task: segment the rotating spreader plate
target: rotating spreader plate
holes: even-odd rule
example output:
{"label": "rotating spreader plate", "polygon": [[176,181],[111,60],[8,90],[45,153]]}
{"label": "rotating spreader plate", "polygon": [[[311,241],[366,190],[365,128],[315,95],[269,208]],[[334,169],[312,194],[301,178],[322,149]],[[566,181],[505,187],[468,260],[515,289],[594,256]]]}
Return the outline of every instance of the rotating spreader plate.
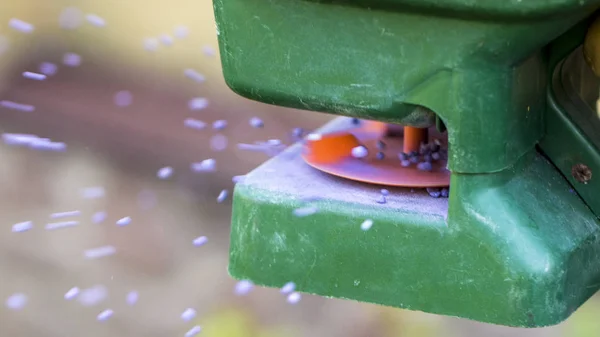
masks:
{"label": "rotating spreader plate", "polygon": [[[307,137],[302,156],[306,163],[317,169],[330,174],[356,181],[387,186],[397,186],[417,188],[449,187],[450,173],[447,169],[447,137],[439,132],[433,127],[428,130],[428,145],[423,147],[419,154],[414,153],[406,158],[401,155],[404,148],[404,140],[403,133],[390,133],[388,125],[384,123],[368,121],[363,121],[347,130]],[[359,146],[364,146],[367,150],[367,156],[358,159],[352,155],[352,150]]]}

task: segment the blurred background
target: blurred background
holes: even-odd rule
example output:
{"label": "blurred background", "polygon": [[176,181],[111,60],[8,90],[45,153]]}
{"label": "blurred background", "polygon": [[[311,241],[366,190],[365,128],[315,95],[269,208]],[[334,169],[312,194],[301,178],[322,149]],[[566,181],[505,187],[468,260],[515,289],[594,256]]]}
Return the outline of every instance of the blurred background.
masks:
{"label": "blurred background", "polygon": [[[31,134],[67,145],[67,151],[43,151],[0,144],[0,298],[7,303],[0,309],[0,336],[183,336],[194,324],[203,326],[202,336],[218,337],[385,336],[597,336],[600,331],[600,303],[593,299],[564,324],[551,328],[530,330],[499,327],[462,320],[347,301],[306,296],[294,306],[276,289],[255,289],[246,296],[235,296],[235,283],[226,273],[231,202],[216,203],[222,189],[232,190],[232,176],[245,174],[268,158],[264,155],[239,151],[235,145],[276,138],[288,142],[291,130],[297,126],[311,130],[326,122],[330,116],[263,105],[234,95],[225,85],[221,73],[211,0],[23,0],[0,2],[0,100],[35,106],[35,111],[0,106],[0,132]],[[44,229],[51,213],[80,210],[79,226],[50,231]],[[84,250],[108,245],[116,247],[116,255],[90,260],[83,257]],[[217,160],[217,171],[200,173],[190,171],[190,164],[210,158]],[[184,127],[185,118],[194,118],[208,123],[203,131]],[[45,81],[30,80],[21,74],[26,71],[49,74]],[[13,224],[32,221],[33,229],[19,233],[13,232]],[[228,120],[228,127],[218,132],[210,127],[215,120]],[[174,170],[169,179],[158,179],[157,172],[165,166]],[[65,294],[75,286],[82,290],[78,299],[66,300]],[[252,128],[248,123],[253,116],[264,120],[264,129]],[[180,316],[189,307],[198,314],[187,323]],[[192,239],[207,235],[209,242],[200,248],[193,245]],[[101,323],[96,316],[109,307],[114,314]],[[104,192],[104,197],[91,198],[84,195],[91,188]],[[124,217],[132,218],[129,226],[118,227],[114,223]],[[135,304],[127,303],[127,295],[133,291],[140,297]],[[194,69],[204,78],[185,76],[185,69]],[[189,105],[195,98],[205,109],[190,109]],[[104,222],[92,221],[99,211],[107,215]],[[17,19],[33,24],[34,30],[13,21]]]}

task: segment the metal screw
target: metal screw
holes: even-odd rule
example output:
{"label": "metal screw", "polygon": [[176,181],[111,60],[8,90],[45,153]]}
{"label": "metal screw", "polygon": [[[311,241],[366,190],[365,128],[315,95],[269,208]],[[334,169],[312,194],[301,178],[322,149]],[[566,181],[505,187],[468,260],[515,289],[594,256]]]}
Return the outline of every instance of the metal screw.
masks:
{"label": "metal screw", "polygon": [[586,184],[591,180],[592,176],[592,172],[588,166],[584,164],[580,163],[575,165],[574,165],[571,172],[573,177],[576,180],[581,183]]}

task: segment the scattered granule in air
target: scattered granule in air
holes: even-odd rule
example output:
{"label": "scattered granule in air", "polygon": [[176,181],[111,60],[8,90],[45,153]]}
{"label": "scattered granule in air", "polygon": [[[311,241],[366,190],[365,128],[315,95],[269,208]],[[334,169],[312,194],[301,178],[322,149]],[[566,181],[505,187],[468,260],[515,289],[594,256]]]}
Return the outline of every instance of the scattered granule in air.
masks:
{"label": "scattered granule in air", "polygon": [[192,118],[188,118],[184,120],[184,126],[188,128],[196,129],[197,130],[201,130],[205,128],[207,124],[204,122],[200,120]]}
{"label": "scattered granule in air", "polygon": [[79,221],[73,221],[68,221],[54,222],[46,224],[45,229],[48,230],[54,230],[67,228],[74,227],[79,225]]}
{"label": "scattered granule in air", "polygon": [[194,82],[201,83],[205,82],[205,76],[193,69],[189,68],[185,69],[184,70],[184,76],[194,81]]}
{"label": "scattered granule in air", "polygon": [[38,139],[29,144],[29,146],[31,149],[43,151],[48,151],[61,152],[66,150],[66,144],[61,142],[54,142],[47,139]]}
{"label": "scattered granule in air", "polygon": [[72,300],[76,298],[79,294],[80,293],[80,289],[77,287],[73,287],[64,294],[64,299],[67,300]]}
{"label": "scattered granule in air", "polygon": [[240,183],[238,182],[243,182],[246,177],[246,175],[237,175],[232,177],[232,182],[235,184]]}
{"label": "scattered granule in air", "polygon": [[254,287],[254,285],[252,281],[248,280],[242,280],[238,282],[237,282],[234,290],[235,294],[241,296],[246,295],[252,291]]}
{"label": "scattered granule in air", "polygon": [[308,207],[304,207],[298,208],[293,210],[293,215],[297,217],[304,217],[312,215],[316,213],[317,213],[318,209],[316,207],[312,206],[306,206]]}
{"label": "scattered granule in air", "polygon": [[208,238],[205,236],[201,236],[196,238],[193,240],[193,245],[197,247],[203,246],[204,245],[208,242]]}
{"label": "scattered granule in air", "polygon": [[0,106],[10,109],[15,110],[26,112],[33,112],[35,109],[35,107],[31,105],[19,103],[7,100],[4,100],[0,101]]}
{"label": "scattered granule in air", "polygon": [[130,106],[133,102],[133,96],[131,92],[126,90],[123,90],[118,92],[114,95],[113,100],[114,104],[119,107],[125,107]]}
{"label": "scattered granule in air", "polygon": [[193,327],[185,333],[185,337],[193,337],[200,333],[202,329],[201,326],[197,325]]}
{"label": "scattered granule in air", "polygon": [[25,294],[21,293],[15,293],[7,298],[5,302],[5,306],[8,308],[12,310],[19,310],[23,308],[24,308],[28,301],[28,297]]}
{"label": "scattered granule in air", "polygon": [[116,225],[121,227],[126,226],[130,224],[132,220],[131,217],[124,217],[116,221]]}
{"label": "scattered granule in air", "polygon": [[360,227],[364,231],[370,230],[373,225],[373,220],[369,219],[365,219],[367,220],[364,220]]}
{"label": "scattered granule in air", "polygon": [[9,27],[17,31],[28,34],[33,32],[35,28],[32,24],[16,18],[13,18],[9,20]]}
{"label": "scattered granule in air", "polygon": [[224,202],[227,198],[229,194],[228,190],[224,189],[219,194],[217,198],[217,202],[220,203]]}
{"label": "scattered granule in air", "polygon": [[289,294],[287,298],[287,302],[291,304],[297,304],[301,299],[301,294],[297,292],[293,292]]}
{"label": "scattered granule in air", "polygon": [[112,317],[114,312],[114,311],[110,309],[106,309],[99,314],[97,316],[97,320],[100,321],[105,321]]}
{"label": "scattered granule in air", "polygon": [[58,66],[54,63],[48,62],[41,62],[38,68],[40,73],[41,73],[48,76],[52,76],[56,74],[58,70]]}
{"label": "scattered granule in air", "polygon": [[24,78],[38,81],[42,81],[46,79],[47,77],[46,75],[38,73],[25,71],[27,72],[23,72],[22,75]]}
{"label": "scattered granule in air", "polygon": [[92,186],[94,187],[89,187],[81,189],[81,196],[85,199],[96,199],[101,198],[105,196],[105,190],[103,187],[99,186]]}
{"label": "scattered granule in air", "polygon": [[227,137],[221,134],[217,134],[213,136],[212,136],[210,140],[210,147],[212,151],[218,152],[226,150],[229,141]]}
{"label": "scattered granule in air", "polygon": [[192,308],[188,308],[180,315],[181,319],[187,322],[195,318],[196,316],[196,310],[195,310]]}
{"label": "scattered granule in air", "polygon": [[60,27],[64,29],[75,29],[79,27],[83,24],[83,19],[84,15],[82,11],[77,8],[73,7],[66,7],[60,13],[58,22]]}
{"label": "scattered granule in air", "polygon": [[75,53],[71,53],[66,53],[63,55],[63,59],[62,61],[65,66],[72,67],[78,67],[82,64],[82,60],[81,56]]}
{"label": "scattered granule in air", "polygon": [[174,171],[172,167],[167,167],[169,166],[161,168],[157,172],[157,177],[160,179],[166,179],[170,178],[173,174]]}
{"label": "scattered granule in air", "polygon": [[256,117],[251,117],[249,121],[250,126],[254,128],[262,128],[264,127],[264,123],[260,118]]}
{"label": "scattered granule in air", "polygon": [[82,305],[86,307],[96,306],[106,300],[108,296],[108,291],[106,287],[102,285],[96,285],[87,289],[82,289],[77,297],[77,301]]}
{"label": "scattered granule in air", "polygon": [[136,304],[139,298],[139,295],[137,291],[130,291],[126,296],[126,302],[128,305],[132,305]]}
{"label": "scattered granule in air", "polygon": [[96,27],[105,27],[106,25],[105,19],[95,14],[87,14],[85,17],[87,22]]}
{"label": "scattered granule in air", "polygon": [[25,222],[20,222],[13,225],[12,228],[12,232],[18,233],[22,232],[25,232],[31,230],[33,227],[33,222],[31,221],[23,221]]}
{"label": "scattered granule in air", "polygon": [[189,109],[193,111],[202,110],[208,107],[209,103],[208,99],[206,98],[201,97],[197,97],[190,100],[189,99],[188,105]]}
{"label": "scattered granule in air", "polygon": [[105,221],[107,217],[107,213],[103,211],[99,211],[99,212],[94,213],[91,218],[92,222],[95,224],[99,224]]}
{"label": "scattered granule in air", "polygon": [[72,210],[74,211],[57,212],[53,213],[50,214],[50,218],[54,219],[58,219],[63,218],[77,216],[81,215],[81,211],[77,210]]}
{"label": "scattered granule in air", "polygon": [[194,163],[191,164],[191,167],[192,171],[197,172],[212,172],[216,170],[216,160],[211,158],[212,159],[207,159],[200,162]]}
{"label": "scattered granule in air", "polygon": [[225,129],[226,128],[228,124],[226,120],[218,120],[214,122],[213,123],[213,129],[218,130],[220,131]]}
{"label": "scattered granule in air", "polygon": [[116,253],[116,248],[112,246],[108,245],[107,246],[103,246],[86,250],[84,252],[84,257],[87,259],[96,259],[113,255]]}
{"label": "scattered granule in air", "polygon": [[296,288],[296,284],[293,282],[288,282],[280,289],[280,293],[285,294],[289,294],[293,292]]}

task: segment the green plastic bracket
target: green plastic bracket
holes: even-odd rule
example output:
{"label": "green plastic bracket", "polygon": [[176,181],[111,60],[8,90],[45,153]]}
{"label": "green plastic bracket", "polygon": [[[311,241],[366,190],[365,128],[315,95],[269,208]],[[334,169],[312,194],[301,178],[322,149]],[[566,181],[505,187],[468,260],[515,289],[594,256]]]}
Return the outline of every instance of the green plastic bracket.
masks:
{"label": "green plastic bracket", "polygon": [[[579,45],[585,33],[585,23],[600,5],[600,0],[532,0],[520,2],[485,0],[310,1],[306,0],[214,0],[225,81],[234,91],[246,97],[271,104],[409,125],[422,122],[424,115],[413,115],[415,105],[436,112],[439,128],[446,127],[450,146],[449,167],[452,173],[449,200],[431,199],[425,193],[393,188],[385,206],[375,203],[380,188],[341,180],[311,169],[299,159],[299,144],[253,171],[235,188],[229,270],[233,277],[251,280],[260,285],[278,287],[291,280],[297,283],[299,291],[455,316],[504,325],[534,327],[558,324],[600,288],[600,222],[592,210],[598,210],[589,183],[572,192],[571,164],[583,160],[595,170],[598,153],[573,117],[566,114],[552,84],[555,66]],[[308,204],[319,211],[307,217],[293,217],[294,208],[307,206],[306,198],[321,198]],[[325,127],[324,132],[342,128],[349,120],[342,118]],[[361,231],[359,225],[367,218],[375,223],[370,231]],[[577,155],[569,154],[569,143],[577,146]],[[546,157],[535,151],[539,143]]]}

